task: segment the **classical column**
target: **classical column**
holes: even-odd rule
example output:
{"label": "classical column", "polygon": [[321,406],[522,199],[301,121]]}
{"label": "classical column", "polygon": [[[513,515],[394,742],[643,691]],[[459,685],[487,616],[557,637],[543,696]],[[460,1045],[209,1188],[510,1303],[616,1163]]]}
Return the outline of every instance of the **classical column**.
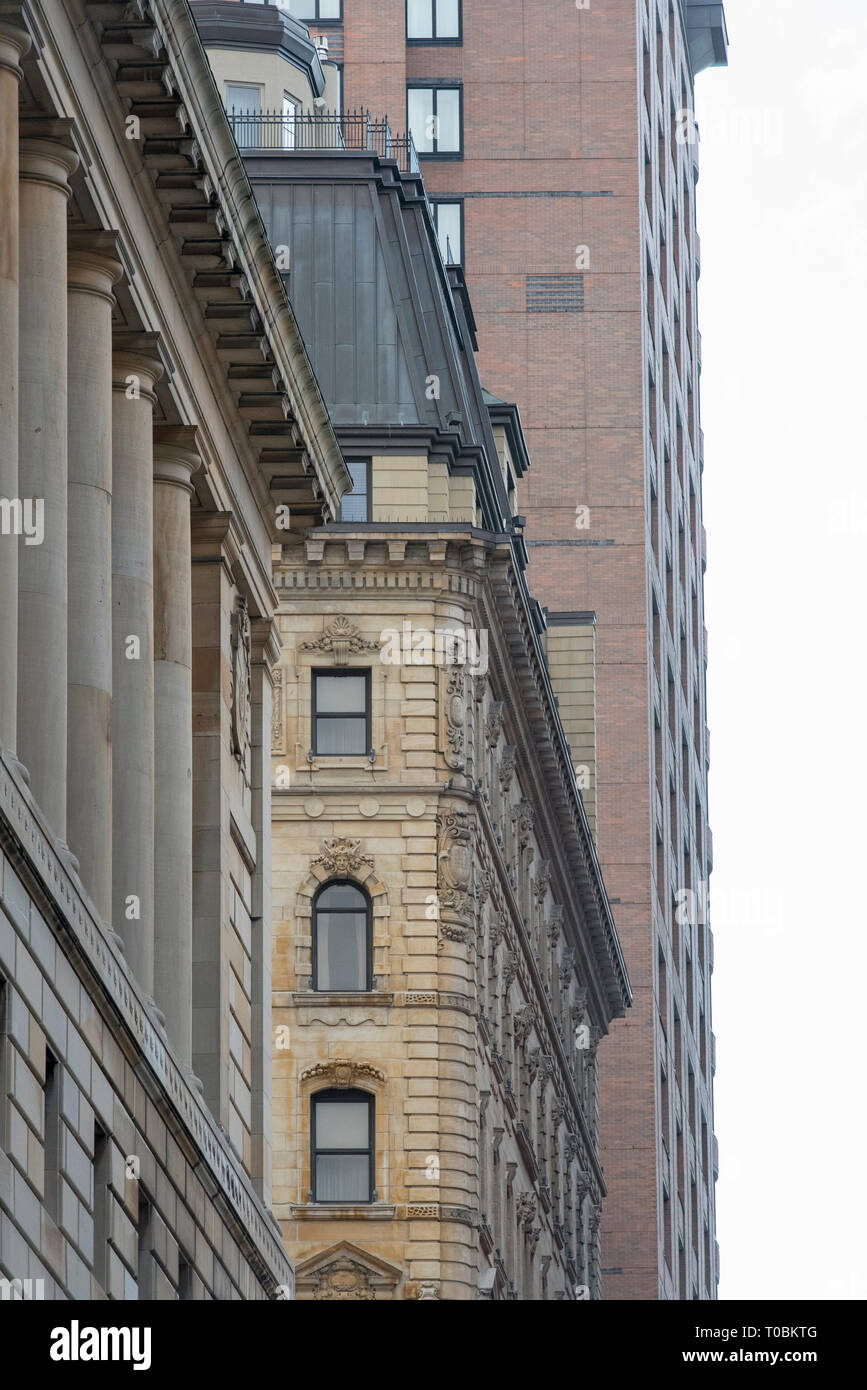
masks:
{"label": "classical column", "polygon": [[193,426],[156,426],[154,433],[154,678],[155,758],[155,998],[166,1019],[167,1034],[187,1068],[192,1063],[192,923],[193,905],[192,862],[193,791],[192,768],[192,672],[190,499],[193,493],[192,476],[200,466]]}
{"label": "classical column", "polygon": [[192,577],[193,823],[193,1070],[202,1081],[205,1098],[213,1114],[228,1128],[229,980],[226,963],[229,955],[224,936],[230,929],[231,824],[229,799],[222,791],[229,786],[234,750],[231,722],[233,684],[228,677],[233,665],[232,618],[236,592],[235,579],[244,540],[232,513],[195,510],[191,517]]}
{"label": "classical column", "polygon": [[26,512],[33,505],[31,534],[22,536],[18,559],[18,756],[29,771],[31,792],[57,838],[66,839],[67,680],[67,204],[70,194],[68,179],[79,163],[70,145],[70,120],[39,120],[23,122],[20,146],[19,493]]}
{"label": "classical column", "polygon": [[23,29],[0,16],[0,509],[0,623],[0,746],[14,752],[17,740],[18,552],[16,505],[18,497],[19,249],[19,86],[21,78],[20,61],[30,47],[30,38]]}
{"label": "classical column", "polygon": [[88,231],[71,233],[68,244],[68,450],[69,482],[68,545],[67,842],[80,864],[80,876],[104,922],[111,922],[112,820],[111,807],[112,575],[111,544],[112,426],[112,288],[122,274],[114,232]]}
{"label": "classical column", "polygon": [[126,958],[147,995],[154,994],[154,697],[153,596],[153,423],[154,385],[162,373],[157,334],[115,333],[112,373],[112,798],[113,836],[112,921],[125,943]]}
{"label": "classical column", "polygon": [[252,1173],[254,1184],[263,1201],[270,1207],[272,1187],[272,1059],[273,1037],[271,1022],[272,992],[271,957],[272,925],[271,881],[271,756],[274,670],[278,660],[281,644],[277,623],[269,618],[254,619],[251,625],[251,818],[256,837],[257,859],[253,882],[253,917],[259,926],[253,937],[252,984],[252,1134],[253,1148]]}

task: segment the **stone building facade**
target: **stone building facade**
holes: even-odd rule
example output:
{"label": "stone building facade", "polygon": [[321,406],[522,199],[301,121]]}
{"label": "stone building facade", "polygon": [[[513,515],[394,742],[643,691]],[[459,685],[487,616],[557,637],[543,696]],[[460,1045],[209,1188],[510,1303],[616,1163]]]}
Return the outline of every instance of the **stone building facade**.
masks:
{"label": "stone building facade", "polygon": [[420,175],[370,151],[245,151],[245,160],[272,242],[289,250],[291,296],[354,480],[337,521],[284,543],[275,570],[282,652],[276,675],[272,756],[274,846],[274,1202],[303,1299],[580,1299],[601,1294],[600,1215],[605,1187],[598,1156],[597,1046],[630,999],[629,985],[546,660],[545,618],[528,593],[520,518],[513,513],[517,481],[529,465],[517,410],[483,392],[475,365],[472,313],[461,274],[444,266]]}
{"label": "stone building facade", "polygon": [[304,528],[333,518],[350,480],[185,0],[85,4],[79,0],[3,0],[0,20],[0,902],[0,1276],[49,1299],[259,1299],[293,1297],[293,1276],[271,1208],[270,730],[278,641],[270,560],[282,513],[271,481],[292,492],[294,525]]}
{"label": "stone building facade", "polygon": [[550,669],[575,751],[590,721],[572,697],[595,688],[596,777],[589,809],[636,996],[628,1024],[615,1027],[601,1064],[603,1150],[610,1195],[604,1214],[607,1299],[714,1299],[720,1270],[715,1235],[714,1039],[711,1012],[713,937],[705,907],[714,857],[708,805],[709,738],[706,726],[703,578],[708,551],[702,517],[701,338],[697,321],[702,248],[697,217],[700,144],[694,109],[695,78],[728,58],[724,4],[700,0],[612,0],[587,4],[486,0],[285,0],[284,9],[307,21],[341,71],[345,107],[374,106],[413,131],[443,252],[465,270],[478,320],[482,377],[497,395],[520,402],[534,468],[519,487],[533,592],[546,607],[558,651]]}

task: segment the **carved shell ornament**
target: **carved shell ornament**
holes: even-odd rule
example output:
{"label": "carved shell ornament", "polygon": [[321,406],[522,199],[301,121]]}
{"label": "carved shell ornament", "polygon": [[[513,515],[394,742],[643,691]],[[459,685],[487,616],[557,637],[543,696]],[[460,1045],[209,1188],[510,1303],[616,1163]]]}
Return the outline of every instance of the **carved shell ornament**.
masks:
{"label": "carved shell ornament", "polygon": [[251,741],[251,629],[246,597],[238,594],[232,615],[231,628],[232,668],[231,703],[231,732],[233,753],[244,769]]}
{"label": "carved shell ornament", "polygon": [[339,615],[326,624],[321,635],[317,639],[301,642],[300,650],[332,653],[336,665],[347,665],[349,656],[369,652],[378,651],[382,644],[382,640],[368,640],[362,634],[360,628],[343,615]]}

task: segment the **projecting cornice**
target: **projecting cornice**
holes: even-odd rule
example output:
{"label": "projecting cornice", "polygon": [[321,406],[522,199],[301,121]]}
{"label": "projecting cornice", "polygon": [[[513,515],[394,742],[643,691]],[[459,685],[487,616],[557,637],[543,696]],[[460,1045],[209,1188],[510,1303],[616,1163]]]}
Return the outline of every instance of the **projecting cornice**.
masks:
{"label": "projecting cornice", "polygon": [[[251,452],[274,502],[288,502],[296,525],[310,525],[337,515],[341,496],[352,486],[331,422],[270,246],[187,0],[70,0],[90,22],[127,116],[139,124],[141,156],[159,202],[167,209],[168,224],[223,369]],[[21,9],[39,19],[34,28],[47,25],[40,4],[35,0]]]}

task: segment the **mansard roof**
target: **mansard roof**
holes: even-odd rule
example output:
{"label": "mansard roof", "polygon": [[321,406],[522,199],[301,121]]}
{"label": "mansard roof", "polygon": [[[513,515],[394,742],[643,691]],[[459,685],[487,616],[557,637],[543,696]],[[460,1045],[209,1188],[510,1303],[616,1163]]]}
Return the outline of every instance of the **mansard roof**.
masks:
{"label": "mansard roof", "polygon": [[401,172],[396,162],[368,151],[256,151],[246,155],[245,164],[273,245],[288,252],[291,301],[344,451],[368,440],[368,452],[406,433],[424,439],[431,457],[444,457],[451,470],[473,471],[486,528],[499,532],[512,526],[488,406],[475,361],[475,326],[461,269],[442,261],[421,174]]}

